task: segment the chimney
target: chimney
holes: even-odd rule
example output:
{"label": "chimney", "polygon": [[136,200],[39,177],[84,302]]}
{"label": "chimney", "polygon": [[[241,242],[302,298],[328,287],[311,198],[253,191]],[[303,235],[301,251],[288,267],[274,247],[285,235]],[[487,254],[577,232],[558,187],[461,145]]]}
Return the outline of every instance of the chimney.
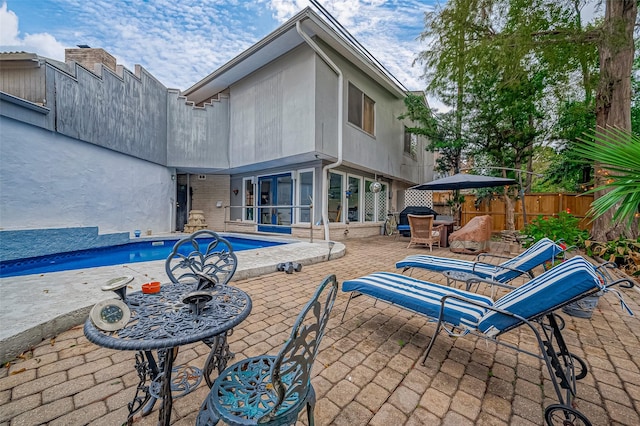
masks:
{"label": "chimney", "polygon": [[92,71],[94,70],[94,65],[98,63],[102,64],[114,72],[116,72],[116,58],[101,48],[91,48],[87,45],[78,45],[78,48],[69,49],[65,49],[65,62],[73,61]]}

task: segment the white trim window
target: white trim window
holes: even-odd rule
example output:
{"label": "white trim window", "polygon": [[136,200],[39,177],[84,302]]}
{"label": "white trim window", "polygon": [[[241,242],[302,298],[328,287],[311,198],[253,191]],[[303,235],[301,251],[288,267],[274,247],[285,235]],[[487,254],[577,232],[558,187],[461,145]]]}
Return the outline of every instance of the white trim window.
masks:
{"label": "white trim window", "polygon": [[404,130],[404,142],[403,153],[411,158],[415,161],[417,160],[418,136],[409,132],[407,127],[405,125]]}
{"label": "white trim window", "polygon": [[243,179],[243,217],[242,215],[243,221],[255,222],[255,186],[254,181],[256,180],[252,177],[247,177]]}
{"label": "white trim window", "polygon": [[344,222],[344,216],[343,212],[344,208],[344,186],[345,174],[340,172],[329,171],[328,204],[327,210],[328,214],[328,219],[330,223],[340,222]]}
{"label": "white trim window", "polygon": [[[296,183],[297,188],[296,189],[297,204],[300,206],[307,206],[312,205],[314,194],[314,169],[304,169],[299,171],[298,171]],[[311,210],[307,208],[297,208],[296,221],[298,223],[310,223],[312,219],[311,216]]]}
{"label": "white trim window", "polygon": [[358,176],[348,175],[347,179],[348,185],[345,193],[346,197],[346,204],[348,208],[347,213],[347,218],[349,222],[361,222],[362,212],[361,206],[363,205],[362,200],[362,189],[361,191],[362,183],[362,177]]}
{"label": "white trim window", "polygon": [[348,88],[348,122],[361,129],[367,133],[373,136],[375,135],[375,102],[349,81]]}

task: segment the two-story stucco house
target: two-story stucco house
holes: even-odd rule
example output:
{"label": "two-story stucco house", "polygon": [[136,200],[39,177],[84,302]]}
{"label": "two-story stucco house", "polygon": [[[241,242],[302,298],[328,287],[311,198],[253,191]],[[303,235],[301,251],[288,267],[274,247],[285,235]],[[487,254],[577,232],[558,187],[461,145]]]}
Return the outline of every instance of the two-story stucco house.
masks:
{"label": "two-story stucco house", "polygon": [[308,7],[244,52],[185,91],[169,89],[138,65],[133,73],[116,64],[115,59],[102,49],[67,49],[65,64],[27,53],[0,53],[0,179],[0,228],[6,230],[93,226],[103,233],[151,229],[155,233],[183,230],[189,210],[202,210],[209,228],[220,231],[275,232],[307,237],[312,227],[315,238],[336,239],[377,234],[388,212],[403,208],[405,188],[431,179],[433,158],[424,148],[424,141],[405,132],[410,123],[397,119],[403,112],[406,90],[377,64],[375,60]]}

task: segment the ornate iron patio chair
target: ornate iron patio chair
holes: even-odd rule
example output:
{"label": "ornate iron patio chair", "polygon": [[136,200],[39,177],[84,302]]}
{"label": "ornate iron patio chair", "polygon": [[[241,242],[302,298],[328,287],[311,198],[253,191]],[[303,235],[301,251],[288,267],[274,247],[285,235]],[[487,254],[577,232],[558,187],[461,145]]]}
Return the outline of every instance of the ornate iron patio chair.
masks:
{"label": "ornate iron patio chair", "polygon": [[[627,307],[618,291],[609,288],[615,285],[631,289],[634,284],[630,279],[612,280],[603,265],[596,269],[582,257],[577,256],[558,265],[509,292],[494,302],[491,298],[476,293],[419,280],[399,274],[380,272],[343,282],[342,291],[351,292],[349,302],[356,294],[363,294],[399,306],[437,321],[435,330],[422,361],[424,365],[440,331],[444,330],[453,337],[470,333],[535,357],[544,361],[560,403],[549,405],[545,410],[545,418],[548,424],[574,424],[591,425],[586,417],[571,405],[576,395],[576,381],[587,376],[587,367],[583,360],[569,351],[561,332],[565,322],[554,311],[600,291],[611,291],[618,295],[623,307]],[[539,346],[539,353],[530,352],[498,339],[502,334],[524,325],[531,329]]]}
{"label": "ornate iron patio chair", "polygon": [[[237,258],[230,243],[212,230],[200,230],[178,241],[173,248],[165,263],[166,274],[173,283],[198,282],[201,289],[211,285],[212,286],[219,283],[225,285],[230,281],[237,268]],[[196,240],[204,238],[204,242]]]}
{"label": "ornate iron patio chair", "polygon": [[[209,230],[199,230],[177,242],[165,262],[165,270],[170,280],[175,284],[193,285],[197,283],[194,290],[207,290],[212,288],[216,285],[227,285],[232,278],[237,268],[238,261],[230,242],[219,236],[216,232]],[[212,387],[214,375],[214,368],[219,373],[226,368],[228,360],[234,356],[229,347],[227,337],[233,332],[231,330],[202,341],[210,347],[210,353],[204,365],[203,375],[208,386]]]}
{"label": "ornate iron patio chair", "polygon": [[295,425],[299,412],[306,407],[309,425],[313,426],[314,420],[315,392],[311,383],[311,370],[319,348],[329,316],[335,300],[338,286],[335,275],[330,275],[325,278],[296,320],[290,337],[277,356],[264,355],[245,359],[225,369],[215,381],[211,390],[201,407],[196,424],[200,426],[216,425],[220,419],[230,425]]}

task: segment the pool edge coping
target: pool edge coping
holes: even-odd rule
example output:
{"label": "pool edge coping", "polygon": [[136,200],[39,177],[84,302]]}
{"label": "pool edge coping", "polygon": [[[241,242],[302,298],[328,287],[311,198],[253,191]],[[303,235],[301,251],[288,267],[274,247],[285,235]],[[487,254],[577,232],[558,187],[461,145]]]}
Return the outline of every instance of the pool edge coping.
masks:
{"label": "pool edge coping", "polygon": [[[46,318],[34,325],[30,326],[11,335],[0,338],[0,361],[6,362],[44,341],[51,338],[69,329],[84,323],[92,306],[96,303],[89,301],[86,305],[78,306],[51,318]],[[330,251],[325,248],[323,252],[318,252],[308,257],[302,257],[299,250],[294,250],[284,254],[279,260],[270,259],[258,266],[242,269],[238,268],[231,282],[244,280],[275,272],[278,263],[292,261],[308,265],[339,258],[345,256],[346,246],[342,243],[334,241],[334,246]],[[251,254],[264,249],[255,249],[238,252],[238,256],[243,253]],[[327,247],[327,242],[323,240],[315,243],[299,242]],[[282,248],[297,245],[294,243],[276,247]],[[146,263],[165,263],[161,260]],[[22,277],[9,277],[2,279],[18,278]]]}

